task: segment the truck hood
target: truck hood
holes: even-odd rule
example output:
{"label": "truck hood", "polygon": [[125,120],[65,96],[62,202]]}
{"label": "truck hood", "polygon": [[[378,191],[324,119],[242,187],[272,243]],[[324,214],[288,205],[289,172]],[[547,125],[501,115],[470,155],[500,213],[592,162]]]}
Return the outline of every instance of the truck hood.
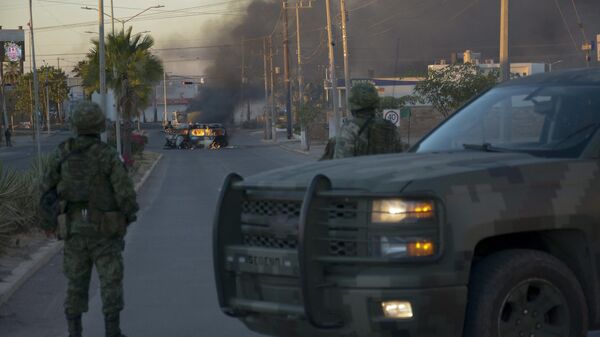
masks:
{"label": "truck hood", "polygon": [[560,161],[565,161],[565,159],[552,159],[536,157],[523,153],[499,153],[468,151],[435,153],[412,153],[369,156],[317,162],[284,168],[266,172],[246,178],[242,184],[247,187],[252,188],[305,189],[315,176],[321,174],[329,178],[334,189],[350,189],[368,192],[393,193],[398,193],[404,190],[411,182],[420,181],[430,181],[449,176],[462,175],[479,171],[492,171],[502,169]]}

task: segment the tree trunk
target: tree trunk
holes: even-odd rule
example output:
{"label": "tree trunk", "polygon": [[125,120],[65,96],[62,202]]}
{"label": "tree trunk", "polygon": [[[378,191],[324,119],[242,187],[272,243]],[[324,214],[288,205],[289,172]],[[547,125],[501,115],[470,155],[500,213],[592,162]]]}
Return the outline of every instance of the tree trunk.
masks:
{"label": "tree trunk", "polygon": [[57,106],[58,116],[60,124],[64,124],[64,119],[62,105],[61,103],[57,103]]}
{"label": "tree trunk", "polygon": [[132,159],[131,138],[131,122],[129,119],[125,119],[123,125],[124,123],[123,131],[122,129],[123,135],[122,139],[123,153],[123,157],[127,159],[127,160],[131,160]]}

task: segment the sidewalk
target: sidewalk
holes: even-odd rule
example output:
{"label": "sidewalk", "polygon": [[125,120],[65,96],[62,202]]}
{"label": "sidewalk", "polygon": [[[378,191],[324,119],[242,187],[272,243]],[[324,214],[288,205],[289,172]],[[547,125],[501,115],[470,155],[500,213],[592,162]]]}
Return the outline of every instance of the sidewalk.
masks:
{"label": "sidewalk", "polygon": [[[296,138],[290,140],[286,138],[285,132],[278,132],[276,142],[281,148],[285,150],[302,154],[314,159],[317,160],[321,158],[323,154],[325,149],[326,143],[320,142],[317,143],[315,142],[312,143],[308,151],[303,150],[301,144],[300,139]],[[271,142],[270,140],[265,142]]]}

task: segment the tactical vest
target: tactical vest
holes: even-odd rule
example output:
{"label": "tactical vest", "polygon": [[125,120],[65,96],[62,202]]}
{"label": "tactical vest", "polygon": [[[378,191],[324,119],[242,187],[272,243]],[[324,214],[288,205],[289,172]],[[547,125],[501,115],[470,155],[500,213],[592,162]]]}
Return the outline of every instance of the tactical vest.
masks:
{"label": "tactical vest", "polygon": [[68,149],[63,153],[64,159],[61,166],[61,178],[57,189],[60,200],[67,202],[67,211],[77,209],[85,208],[92,211],[105,212],[109,212],[118,209],[116,204],[110,179],[111,168],[109,167],[109,163],[103,162],[101,153],[105,144],[98,142],[82,149]]}
{"label": "tactical vest", "polygon": [[382,118],[375,118],[370,124],[368,128],[368,147],[367,152],[369,155],[391,153],[399,152],[401,148],[400,140],[398,136],[397,127],[389,121]]}

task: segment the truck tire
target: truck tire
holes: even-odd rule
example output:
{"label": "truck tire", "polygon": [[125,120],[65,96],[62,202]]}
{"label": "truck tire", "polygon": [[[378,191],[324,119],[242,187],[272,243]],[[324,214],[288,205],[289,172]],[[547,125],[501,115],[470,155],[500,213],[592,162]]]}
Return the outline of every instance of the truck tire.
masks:
{"label": "truck tire", "polygon": [[514,337],[518,336],[531,337],[586,337],[588,327],[588,311],[582,289],[574,274],[563,262],[552,256],[540,251],[515,249],[499,252],[483,259],[474,266],[471,273],[465,325],[464,337]]}

